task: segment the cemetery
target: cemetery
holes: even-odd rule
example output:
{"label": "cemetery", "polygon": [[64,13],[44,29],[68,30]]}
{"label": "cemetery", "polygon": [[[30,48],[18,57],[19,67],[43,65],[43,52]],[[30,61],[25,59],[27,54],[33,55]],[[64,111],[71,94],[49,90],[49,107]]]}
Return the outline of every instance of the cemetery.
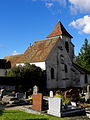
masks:
{"label": "cemetery", "polygon": [[15,106],[24,105],[28,105],[28,107],[27,108],[23,108],[24,111],[27,111],[31,113],[40,114],[45,114],[58,117],[60,118],[62,117],[77,116],[81,116],[83,115],[88,117],[86,118],[90,118],[90,85],[87,86],[87,91],[85,94],[83,90],[82,91],[78,90],[71,89],[64,91],[56,90],[58,91],[49,91],[49,94],[48,92],[47,96],[42,93],[39,93],[39,89],[38,86],[35,85],[33,88],[33,93],[31,94],[27,92],[23,93],[13,91],[13,92],[7,95],[5,95],[5,91],[3,88],[0,93],[1,95],[1,100],[0,102],[2,103],[0,109],[2,109]]}
{"label": "cemetery", "polygon": [[45,40],[43,40],[35,41],[34,44],[29,46],[23,54],[11,56],[6,56],[3,61],[1,60],[3,66],[1,66],[0,79],[0,100],[1,110],[7,108],[17,106],[21,106],[28,105],[28,108],[23,107],[23,111],[24,110],[31,113],[36,113],[48,115],[53,116],[60,118],[65,117],[82,115],[86,116],[90,119],[90,72],[87,70],[81,67],[73,61],[75,57],[74,52],[74,45],[71,41],[73,37],[69,34],[60,21],[59,20],[57,24],[51,33],[47,36]]}

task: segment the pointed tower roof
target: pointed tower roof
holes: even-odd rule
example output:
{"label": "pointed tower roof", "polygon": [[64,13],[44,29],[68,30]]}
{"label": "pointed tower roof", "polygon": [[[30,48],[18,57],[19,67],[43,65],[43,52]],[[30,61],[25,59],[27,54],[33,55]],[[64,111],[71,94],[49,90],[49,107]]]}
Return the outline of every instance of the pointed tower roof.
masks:
{"label": "pointed tower roof", "polygon": [[60,21],[59,21],[52,32],[46,37],[48,38],[53,37],[61,35],[65,35],[71,38],[73,38],[67,31],[64,27]]}

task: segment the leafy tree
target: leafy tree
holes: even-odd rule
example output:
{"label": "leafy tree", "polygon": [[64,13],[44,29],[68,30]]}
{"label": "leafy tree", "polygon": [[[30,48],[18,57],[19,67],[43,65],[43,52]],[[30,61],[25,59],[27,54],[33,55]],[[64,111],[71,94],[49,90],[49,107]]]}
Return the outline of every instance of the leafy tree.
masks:
{"label": "leafy tree", "polygon": [[34,65],[27,64],[24,66],[20,66],[11,68],[7,73],[7,77],[16,77],[16,83],[22,85],[23,86],[23,90],[26,89],[31,88],[35,85],[39,86],[39,87],[41,90],[44,86],[45,88],[45,76],[44,72],[41,68]]}
{"label": "leafy tree", "polygon": [[37,76],[35,77],[40,77],[42,74],[42,69],[41,68],[34,65],[26,64],[25,66],[21,66],[15,67],[12,68],[8,71],[7,76],[12,77],[17,77],[26,78],[34,76],[33,77]]}
{"label": "leafy tree", "polygon": [[89,71],[90,71],[90,42],[89,44],[87,39],[85,39],[84,43],[81,48],[79,54],[76,58],[76,63],[81,67]]}

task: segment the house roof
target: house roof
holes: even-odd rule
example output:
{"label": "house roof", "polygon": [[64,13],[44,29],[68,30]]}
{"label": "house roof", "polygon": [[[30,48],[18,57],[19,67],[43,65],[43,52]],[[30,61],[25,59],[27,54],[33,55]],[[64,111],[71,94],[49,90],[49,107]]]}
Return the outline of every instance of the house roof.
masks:
{"label": "house roof", "polygon": [[62,35],[65,35],[71,38],[73,38],[67,31],[64,27],[60,21],[59,21],[52,32],[46,37],[48,38]]}
{"label": "house roof", "polygon": [[20,57],[23,55],[21,54],[17,55],[8,56],[4,57],[5,60],[6,58],[6,60],[11,62],[11,66],[15,66],[15,64]]}
{"label": "house roof", "polygon": [[42,40],[34,42],[34,44],[32,46],[28,47],[26,51],[24,53],[17,61],[17,63],[27,63],[38,62],[42,62],[46,60],[52,49],[55,45],[57,42],[59,38],[60,37],[54,37],[56,38],[45,39],[47,40]]}

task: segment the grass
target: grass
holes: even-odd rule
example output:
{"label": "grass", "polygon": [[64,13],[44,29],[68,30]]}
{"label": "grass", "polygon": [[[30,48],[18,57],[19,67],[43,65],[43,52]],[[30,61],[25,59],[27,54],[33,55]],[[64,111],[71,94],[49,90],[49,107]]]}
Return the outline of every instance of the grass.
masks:
{"label": "grass", "polygon": [[80,120],[78,119],[83,120],[88,120],[90,119],[86,119],[82,117],[76,117],[62,118],[55,117],[51,116],[42,115],[27,113],[22,111],[16,110],[2,110],[4,111],[0,111],[0,120],[78,120],[76,119]]}
{"label": "grass", "polygon": [[28,113],[22,111],[16,110],[3,110],[5,111],[0,111],[0,120],[66,120],[68,119],[54,117],[50,116],[41,115]]}

